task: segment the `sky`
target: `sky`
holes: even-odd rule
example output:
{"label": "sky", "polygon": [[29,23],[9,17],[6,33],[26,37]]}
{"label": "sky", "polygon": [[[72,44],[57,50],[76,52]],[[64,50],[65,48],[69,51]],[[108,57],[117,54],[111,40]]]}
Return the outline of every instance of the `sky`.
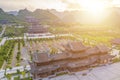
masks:
{"label": "sky", "polygon": [[[107,7],[112,5],[113,7],[113,5],[118,7],[119,5],[120,7],[120,0],[0,0],[0,8],[4,9],[6,11],[12,11],[26,8],[32,11],[38,8],[43,9],[55,9],[59,11],[67,10],[71,10],[82,9],[84,9],[80,7],[82,6],[83,7],[87,7],[85,6],[90,7],[92,5],[94,5],[94,1],[97,7],[96,1],[97,2],[99,3],[100,2],[104,4],[106,7],[107,5]],[[92,3],[91,5],[89,4]],[[87,6],[88,5],[90,6]]]}

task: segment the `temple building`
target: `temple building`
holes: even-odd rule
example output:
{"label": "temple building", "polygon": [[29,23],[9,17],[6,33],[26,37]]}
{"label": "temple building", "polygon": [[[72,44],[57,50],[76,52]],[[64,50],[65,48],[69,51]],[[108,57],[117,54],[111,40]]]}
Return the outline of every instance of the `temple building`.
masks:
{"label": "temple building", "polygon": [[54,77],[61,73],[72,73],[83,70],[88,69],[94,66],[95,68],[95,66],[99,66],[101,64],[106,64],[112,61],[113,55],[112,57],[109,53],[109,48],[104,45],[98,45],[94,47],[88,47],[84,46],[81,42],[77,41],[72,41],[74,42],[68,42],[67,44],[63,44],[61,45],[65,48],[63,50],[62,48],[62,53],[56,54],[52,54],[52,55],[45,53],[34,53],[33,56],[32,62],[29,63],[31,67],[31,74],[33,75],[33,79],[36,80],[41,79],[47,77]]}
{"label": "temple building", "polygon": [[48,32],[47,26],[39,24],[39,20],[36,19],[32,17],[28,17],[26,18],[27,22],[31,25],[28,27],[28,32],[26,34],[29,38],[29,36],[32,37],[37,37],[47,35],[51,34]]}

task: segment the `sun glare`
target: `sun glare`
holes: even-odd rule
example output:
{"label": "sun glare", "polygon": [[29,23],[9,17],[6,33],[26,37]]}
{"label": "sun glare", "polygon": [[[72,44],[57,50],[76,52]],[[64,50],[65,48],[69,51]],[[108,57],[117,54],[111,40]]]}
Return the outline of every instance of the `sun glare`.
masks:
{"label": "sun glare", "polygon": [[96,0],[81,0],[83,1],[79,1],[80,6],[81,4],[82,9],[88,11],[88,12],[94,14],[92,15],[97,15],[103,13],[107,5],[106,6],[105,2],[100,1]]}

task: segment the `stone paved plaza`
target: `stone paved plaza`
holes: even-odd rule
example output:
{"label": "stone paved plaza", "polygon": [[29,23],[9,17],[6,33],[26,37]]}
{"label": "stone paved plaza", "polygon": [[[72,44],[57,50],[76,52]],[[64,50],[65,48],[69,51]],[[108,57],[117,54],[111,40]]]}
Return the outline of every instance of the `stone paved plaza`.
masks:
{"label": "stone paved plaza", "polygon": [[[98,67],[91,70],[87,70],[75,73],[76,74],[67,75],[69,74],[60,76],[54,78],[46,79],[42,79],[45,80],[120,80],[120,62],[118,63],[116,63],[109,65]],[[82,75],[85,74],[87,75]]]}

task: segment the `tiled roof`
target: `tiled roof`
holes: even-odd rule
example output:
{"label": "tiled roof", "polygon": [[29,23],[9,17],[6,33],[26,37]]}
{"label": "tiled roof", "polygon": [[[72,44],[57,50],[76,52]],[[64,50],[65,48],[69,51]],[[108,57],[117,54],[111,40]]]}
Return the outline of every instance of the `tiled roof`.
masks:
{"label": "tiled roof", "polygon": [[37,70],[37,73],[41,73],[48,72],[55,70],[59,68],[59,66],[55,65],[45,65],[47,66],[37,67],[39,68],[35,70]]}
{"label": "tiled roof", "polygon": [[85,52],[85,54],[91,55],[96,54],[100,53],[99,52],[99,50],[95,47],[94,47],[87,49]]}
{"label": "tiled roof", "polygon": [[111,41],[112,44],[120,45],[120,38],[117,38],[112,40]]}
{"label": "tiled roof", "polygon": [[95,46],[98,48],[101,53],[104,53],[109,51],[109,48],[105,45],[102,44],[100,45]]}
{"label": "tiled roof", "polygon": [[70,63],[67,65],[71,68],[80,67],[88,65],[90,61],[87,59],[83,59],[85,60],[82,60]]}
{"label": "tiled roof", "polygon": [[70,42],[65,45],[64,44],[64,48],[67,50],[70,50],[74,52],[77,52],[86,50],[86,47],[79,41],[73,41],[75,42]]}
{"label": "tiled roof", "polygon": [[[59,53],[55,54],[49,55],[46,53],[34,53],[33,60],[33,61],[41,63],[52,61],[60,60],[70,58],[79,58],[86,57],[90,55],[101,54],[102,53],[106,53],[110,50],[104,45],[96,45],[98,46],[86,49],[86,51],[82,52],[75,53],[71,52],[65,53],[64,52],[57,54]],[[73,48],[79,48],[79,46],[75,47]],[[76,49],[78,50],[74,50],[77,51],[82,49]],[[83,50],[87,47],[85,47],[81,50]],[[74,44],[78,45],[77,44],[78,42]]]}
{"label": "tiled roof", "polygon": [[[46,53],[34,53],[33,56],[33,60],[34,62],[43,63],[47,62],[46,64],[42,65],[43,64],[39,65],[31,65],[31,68],[34,70],[30,70],[33,72],[39,74],[46,73],[50,72],[55,71],[62,68],[66,68],[66,67],[71,69],[78,68],[89,65],[93,65],[96,61],[101,60],[99,61],[103,61],[107,59],[107,60],[112,58],[112,56],[106,52],[108,52],[110,50],[106,47],[108,46],[102,45],[98,45],[94,47],[86,48],[83,44],[82,46],[81,42],[75,42],[75,44],[73,44],[73,42],[69,44],[67,44],[68,47],[66,48],[69,48],[75,51],[79,51],[74,53],[74,52],[63,53],[65,52],[62,53],[49,55]],[[98,55],[102,53],[104,53],[106,54]],[[71,46],[75,46],[76,47],[71,47]],[[74,48],[78,48],[78,49],[74,49]],[[81,49],[79,49],[80,46]],[[81,51],[83,52],[78,52]],[[79,44],[81,45],[78,45]],[[82,58],[83,57],[85,58]],[[66,59],[68,60],[65,60]]]}
{"label": "tiled roof", "polygon": [[41,63],[52,61],[59,60],[66,59],[70,57],[70,55],[65,53],[61,53],[57,54],[49,55],[46,53],[34,53],[33,60],[33,61]]}
{"label": "tiled roof", "polygon": [[49,59],[48,54],[44,53],[34,53],[33,56],[33,61],[42,63],[45,62],[49,62]]}
{"label": "tiled roof", "polygon": [[109,54],[104,54],[106,55],[102,55],[100,56],[100,60],[104,60],[113,58],[115,56],[113,56]]}
{"label": "tiled roof", "polygon": [[60,54],[55,54],[50,57],[50,59],[55,60],[59,60],[69,58],[70,55],[65,53],[58,53]]}
{"label": "tiled roof", "polygon": [[71,58],[81,58],[86,57],[90,54],[83,52],[84,53],[79,52],[81,53],[73,53],[75,54],[71,53]]}

